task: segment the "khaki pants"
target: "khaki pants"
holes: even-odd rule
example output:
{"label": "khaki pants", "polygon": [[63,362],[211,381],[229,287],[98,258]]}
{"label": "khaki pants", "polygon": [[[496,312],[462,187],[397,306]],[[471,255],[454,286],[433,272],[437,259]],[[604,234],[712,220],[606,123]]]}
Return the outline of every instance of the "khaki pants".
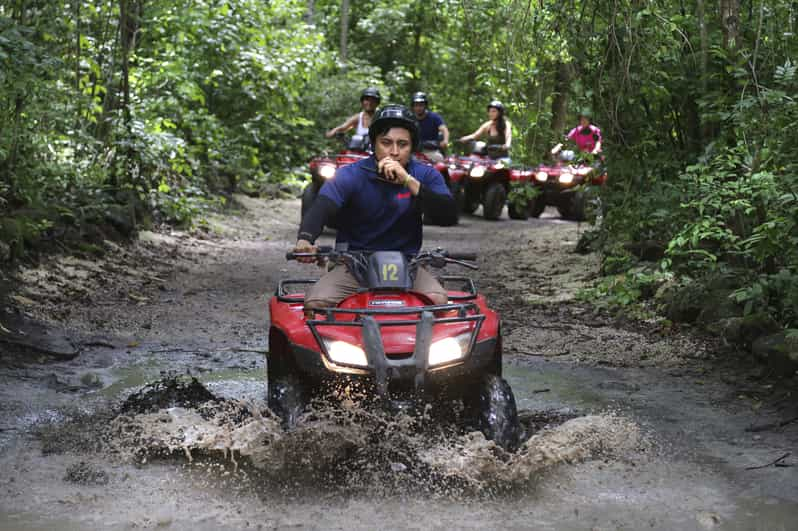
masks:
{"label": "khaki pants", "polygon": [[[307,291],[305,297],[305,309],[316,309],[336,306],[341,301],[345,298],[356,293],[361,287],[355,278],[344,265],[339,265],[324,275],[313,285]],[[447,292],[439,282],[426,269],[418,267],[412,290],[430,297],[434,302],[437,298],[436,304],[447,299]]]}

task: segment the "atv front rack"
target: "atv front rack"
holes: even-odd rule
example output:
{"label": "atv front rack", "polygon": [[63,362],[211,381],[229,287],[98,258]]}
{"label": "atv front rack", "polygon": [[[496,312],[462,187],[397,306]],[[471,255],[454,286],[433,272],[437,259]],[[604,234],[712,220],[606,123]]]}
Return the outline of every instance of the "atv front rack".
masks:
{"label": "atv front rack", "polygon": [[[377,394],[382,398],[387,398],[389,380],[409,370],[415,370],[414,384],[417,392],[423,391],[426,375],[430,368],[429,354],[433,333],[433,326],[438,324],[474,322],[466,353],[461,358],[451,363],[460,363],[471,354],[483,322],[487,316],[481,313],[468,314],[469,311],[480,312],[476,303],[457,303],[451,304],[416,307],[381,309],[352,309],[330,308],[316,310],[326,318],[306,321],[326,359],[330,359],[326,344],[317,327],[333,326],[362,327],[363,344],[369,368],[375,373]],[[411,356],[402,358],[388,358],[385,352],[381,327],[416,325],[416,338],[414,350]],[[419,318],[383,321],[375,320],[374,315],[419,315]],[[457,317],[435,317],[436,312],[457,312]],[[354,320],[338,320],[336,315],[354,315]],[[352,367],[361,369],[365,367]]]}

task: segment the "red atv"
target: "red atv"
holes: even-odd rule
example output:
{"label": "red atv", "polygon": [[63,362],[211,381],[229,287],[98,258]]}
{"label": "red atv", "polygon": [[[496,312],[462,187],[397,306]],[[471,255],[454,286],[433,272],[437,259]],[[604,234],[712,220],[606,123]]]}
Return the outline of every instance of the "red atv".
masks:
{"label": "red atv", "polygon": [[555,205],[563,218],[581,221],[586,219],[586,212],[591,194],[590,186],[601,186],[606,182],[607,174],[602,165],[596,166],[590,165],[586,161],[578,159],[575,150],[561,150],[561,145],[557,145],[551,152],[555,157],[555,162],[550,165],[542,164],[535,170],[535,181],[541,192],[534,200],[530,212],[535,217],[539,217],[547,205]]}
{"label": "red atv", "polygon": [[[301,213],[302,219],[310,208],[323,184],[328,180],[333,178],[338,168],[358,161],[368,157],[370,153],[368,143],[368,137],[353,135],[337,155],[325,155],[314,157],[309,164],[311,176],[311,181],[303,191],[301,202]],[[340,140],[344,140],[343,135],[339,135]]]}
{"label": "red atv", "polygon": [[411,258],[400,252],[380,251],[371,253],[336,251],[326,248],[313,255],[289,253],[287,259],[302,257],[325,258],[350,270],[364,289],[345,299],[336,306],[317,311],[311,319],[304,316],[303,294],[291,290],[313,284],[316,280],[281,280],[270,303],[271,328],[269,333],[268,376],[268,405],[283,421],[284,427],[291,428],[310,401],[338,389],[357,389],[365,392],[366,396],[391,410],[409,410],[429,404],[446,407],[460,400],[468,417],[488,437],[507,450],[517,448],[520,431],[514,394],[502,377],[502,347],[499,316],[490,308],[469,277],[442,276],[443,285],[456,285],[459,289],[449,289],[449,303],[435,306],[426,296],[412,291],[414,272],[418,266],[437,267],[454,264],[476,269],[475,265],[462,260],[474,260],[474,255],[448,253],[442,250],[422,252]]}
{"label": "red atv", "polygon": [[[453,156],[448,156],[442,161],[434,162],[424,154],[424,151],[440,151],[439,143],[434,141],[425,141],[422,145],[420,150],[414,154],[415,159],[420,162],[434,167],[443,177],[452,195],[458,203],[458,213],[462,210],[462,206],[464,194],[463,189],[463,172],[455,172],[455,175],[450,174],[450,169],[457,169],[457,158]],[[427,219],[426,214],[423,222],[431,224],[442,225],[434,219]]]}
{"label": "red atv", "polygon": [[[534,172],[530,169],[512,168],[502,159],[492,157],[497,151],[498,146],[487,145],[483,141],[472,142],[471,155],[457,158],[457,163],[450,166],[449,173],[450,179],[464,183],[462,197],[458,198],[463,212],[471,214],[482,204],[484,218],[490,220],[498,220],[507,201],[511,183],[523,184],[532,182]],[[529,212],[529,206],[510,203],[508,207],[508,214],[511,219],[527,219]]]}

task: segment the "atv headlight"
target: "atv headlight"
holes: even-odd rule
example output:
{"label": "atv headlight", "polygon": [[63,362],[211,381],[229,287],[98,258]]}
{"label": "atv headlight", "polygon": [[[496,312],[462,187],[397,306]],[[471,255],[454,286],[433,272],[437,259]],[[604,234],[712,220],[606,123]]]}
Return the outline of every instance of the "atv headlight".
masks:
{"label": "atv headlight", "polygon": [[340,364],[367,367],[368,363],[364,350],[358,346],[342,341],[323,338],[329,358],[335,363]]}
{"label": "atv headlight", "polygon": [[471,177],[476,178],[482,178],[485,174],[487,169],[483,166],[474,166],[471,170],[469,174]]}
{"label": "atv headlight", "polygon": [[432,366],[440,365],[456,361],[464,357],[467,353],[471,338],[471,333],[469,332],[455,337],[450,337],[434,342],[430,345],[429,356],[429,365]]}
{"label": "atv headlight", "polygon": [[559,177],[559,183],[564,184],[570,184],[572,183],[574,179],[574,175],[572,173],[564,172]]}
{"label": "atv headlight", "polygon": [[329,165],[324,165],[319,168],[319,174],[322,178],[326,179],[330,179],[334,177],[336,170],[335,166]]}
{"label": "atv headlight", "polygon": [[535,175],[535,179],[540,182],[546,182],[548,179],[548,175],[546,172],[542,171],[538,171]]}

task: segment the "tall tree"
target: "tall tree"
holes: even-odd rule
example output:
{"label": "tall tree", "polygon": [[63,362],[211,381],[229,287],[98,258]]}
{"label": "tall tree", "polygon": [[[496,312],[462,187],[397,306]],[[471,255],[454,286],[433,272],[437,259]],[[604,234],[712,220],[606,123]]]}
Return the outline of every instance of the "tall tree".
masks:
{"label": "tall tree", "polygon": [[342,63],[346,63],[348,59],[348,48],[349,30],[350,4],[349,0],[342,0],[341,3],[340,30],[340,56]]}

